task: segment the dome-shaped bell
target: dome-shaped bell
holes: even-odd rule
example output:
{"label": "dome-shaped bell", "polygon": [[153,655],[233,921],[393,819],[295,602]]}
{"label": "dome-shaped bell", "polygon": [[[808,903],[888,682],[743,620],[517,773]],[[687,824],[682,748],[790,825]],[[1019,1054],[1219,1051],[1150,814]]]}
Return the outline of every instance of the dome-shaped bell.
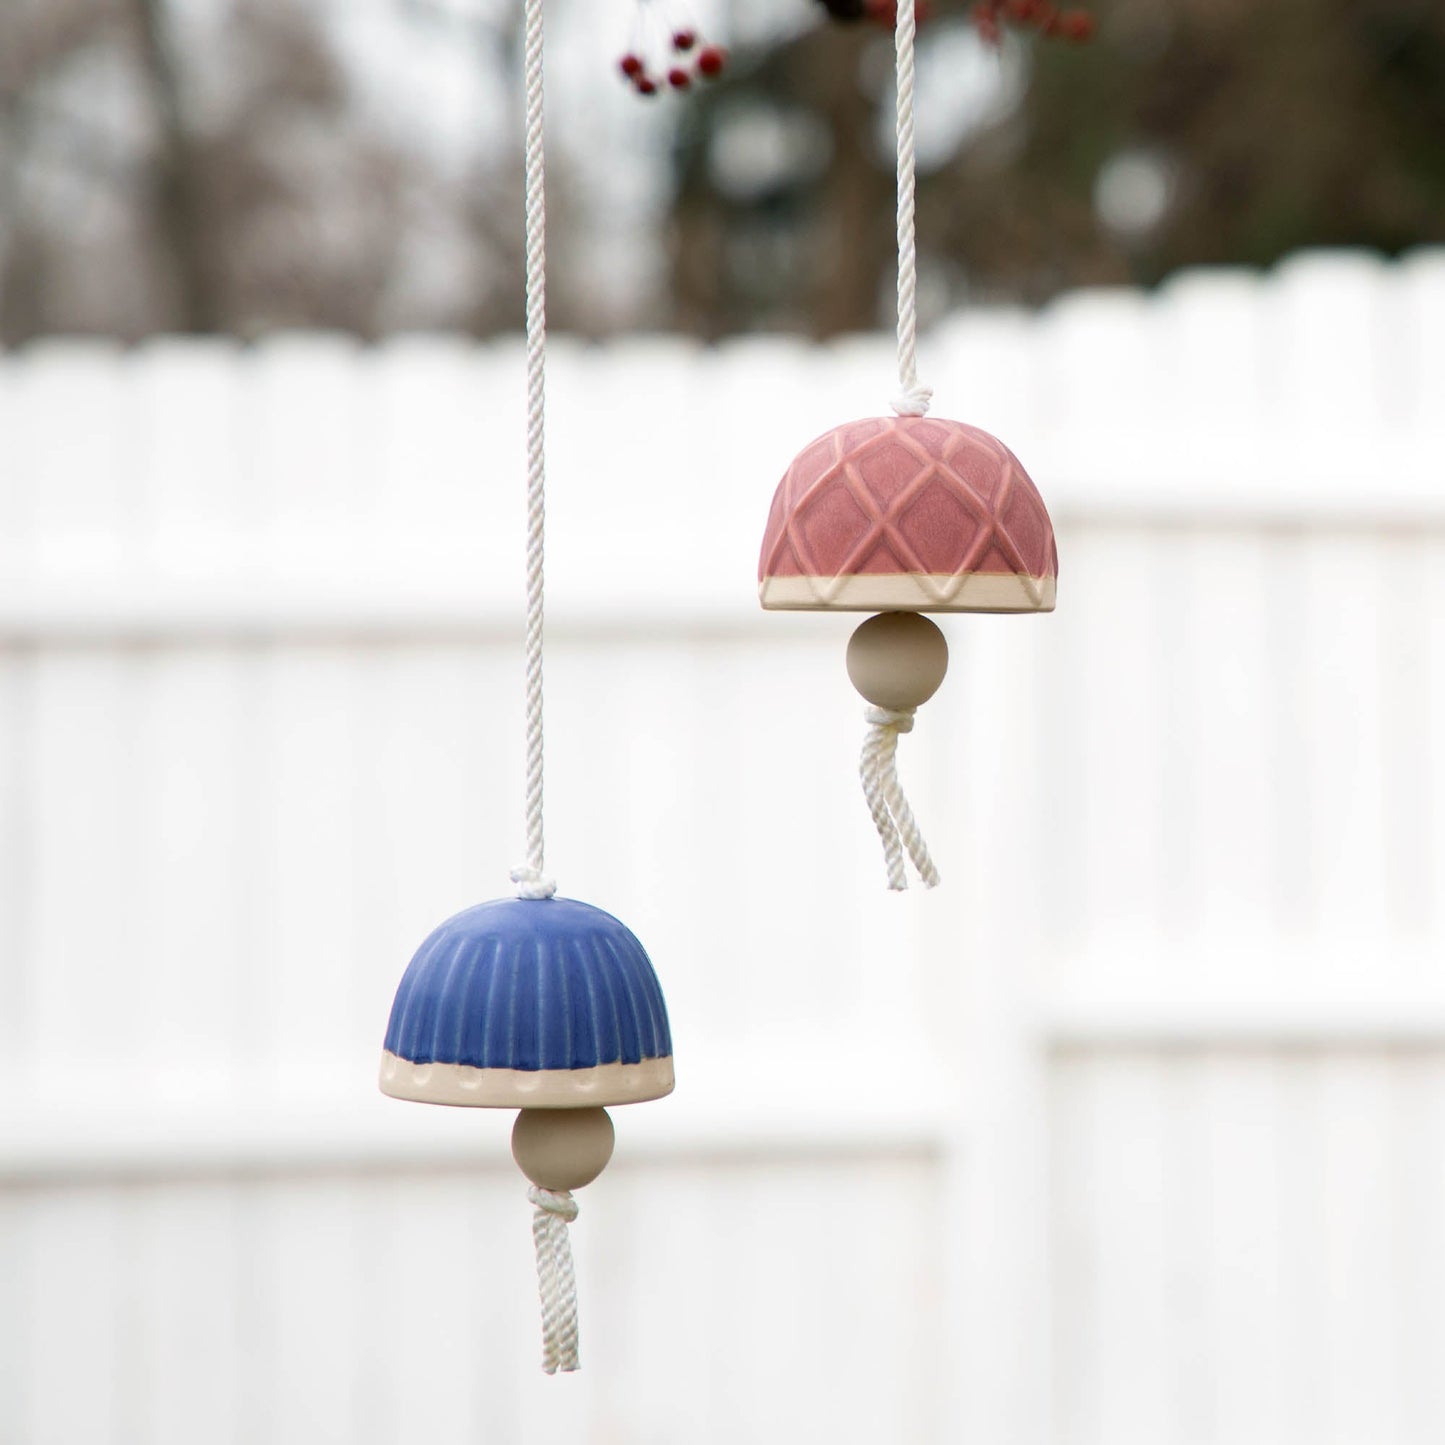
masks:
{"label": "dome-shaped bell", "polygon": [[1011,451],[988,432],[955,421],[921,416],[864,418],[835,428],[812,442],[795,459],[777,488],[765,533],[759,567],[760,600],[766,609],[872,611],[1049,612],[1055,605],[1057,558],[1051,521],[1037,489]]}
{"label": "dome-shaped bell", "polygon": [[398,988],[387,1031],[380,1074],[381,1091],[394,1097],[438,1104],[531,1109],[580,1109],[656,1099],[670,1093],[674,1085],[671,1039],[662,992],[648,955],[632,932],[606,911],[572,899],[498,899],[469,908],[443,923],[421,944]]}

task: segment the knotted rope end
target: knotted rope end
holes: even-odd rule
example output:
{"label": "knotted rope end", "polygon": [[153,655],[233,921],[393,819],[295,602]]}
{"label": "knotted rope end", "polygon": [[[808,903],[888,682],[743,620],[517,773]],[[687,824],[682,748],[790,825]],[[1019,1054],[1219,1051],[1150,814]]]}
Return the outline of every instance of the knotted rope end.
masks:
{"label": "knotted rope end", "polygon": [[566,1190],[556,1191],[532,1184],[528,1190],[527,1197],[536,1209],[546,1214],[560,1219],[565,1223],[572,1223],[578,1216],[579,1208],[572,1193]]}
{"label": "knotted rope end", "polygon": [[895,414],[902,417],[920,417],[928,414],[933,394],[932,389],[924,386],[916,386],[902,393],[890,403]]}
{"label": "knotted rope end", "polygon": [[554,1191],[534,1184],[528,1191],[528,1199],[534,1205],[533,1230],[542,1318],[543,1338],[542,1369],[549,1375],[576,1371],[579,1367],[577,1303],[575,1277],[567,1226],[577,1217],[578,1207],[569,1190]]}
{"label": "knotted rope end", "polygon": [[892,709],[871,704],[863,712],[869,725],[860,760],[860,776],[866,800],[883,848],[889,891],[900,892],[908,888],[904,859],[905,849],[926,888],[933,888],[940,878],[897,776],[896,753],[898,735],[912,731],[915,713],[913,708]]}
{"label": "knotted rope end", "polygon": [[912,731],[916,710],[912,708],[900,709],[893,709],[871,704],[864,709],[865,721],[872,727],[883,729],[890,729],[898,733],[906,733]]}
{"label": "knotted rope end", "polygon": [[557,887],[555,880],[538,869],[530,866],[525,866],[512,869],[509,876],[511,881],[516,885],[518,898],[532,900],[548,899],[556,895]]}

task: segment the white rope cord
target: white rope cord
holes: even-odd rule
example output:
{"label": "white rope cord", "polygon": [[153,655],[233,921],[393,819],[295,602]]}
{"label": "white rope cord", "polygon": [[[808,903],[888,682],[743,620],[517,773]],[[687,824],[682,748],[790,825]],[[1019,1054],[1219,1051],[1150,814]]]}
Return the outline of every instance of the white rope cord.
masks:
{"label": "white rope cord", "polygon": [[[900,394],[891,404],[898,416],[923,416],[928,412],[933,392],[918,379],[917,338],[916,153],[915,148],[916,0],[897,0],[895,25],[897,221],[897,329]],[[860,776],[869,809],[883,846],[890,890],[901,891],[908,887],[904,858],[905,849],[926,888],[937,886],[939,876],[897,776],[896,751],[899,734],[913,730],[914,709],[892,710],[870,705],[864,712],[869,725],[860,760]]]}
{"label": "white rope cord", "polygon": [[[526,678],[525,688],[526,746],[525,816],[527,863],[510,872],[520,898],[535,900],[552,897],[556,883],[546,875],[543,820],[543,665],[545,502],[546,220],[545,193],[543,0],[524,0],[526,313],[527,423]],[[567,1226],[578,1214],[571,1193],[532,1186],[527,1195],[534,1207],[533,1229],[543,1326],[543,1369],[550,1374],[578,1369],[578,1333],[576,1287]]]}
{"label": "white rope cord", "polygon": [[895,710],[869,705],[864,714],[869,725],[860,760],[860,775],[866,800],[883,846],[890,890],[901,891],[908,887],[903,854],[905,849],[926,888],[936,887],[940,878],[899,781],[896,768],[897,736],[912,730],[915,709]]}
{"label": "white rope cord", "polygon": [[557,886],[544,872],[543,789],[543,659],[545,504],[546,217],[545,194],[543,0],[525,0],[524,53],[526,107],[525,158],[527,439],[526,668],[525,699],[526,725],[526,769],[525,802],[527,863],[510,874],[521,898],[532,899],[552,897]]}
{"label": "white rope cord", "polygon": [[896,121],[897,221],[898,276],[897,281],[897,332],[901,393],[891,404],[899,416],[921,416],[927,414],[933,391],[919,383],[917,368],[917,259],[915,214],[916,164],[914,128],[916,21],[915,0],[897,0],[895,30],[897,109]]}
{"label": "white rope cord", "polygon": [[534,1207],[533,1229],[543,1326],[543,1370],[549,1374],[573,1372],[579,1368],[577,1303],[574,1271],[567,1227],[578,1215],[578,1207],[570,1191],[553,1191],[535,1185],[529,1188],[528,1197]]}

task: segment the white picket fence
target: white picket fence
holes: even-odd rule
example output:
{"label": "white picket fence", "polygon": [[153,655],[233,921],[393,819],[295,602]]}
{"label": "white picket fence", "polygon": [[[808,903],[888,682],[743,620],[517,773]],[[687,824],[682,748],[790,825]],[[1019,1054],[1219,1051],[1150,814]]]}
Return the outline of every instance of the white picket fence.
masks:
{"label": "white picket fence", "polygon": [[771,489],[793,451],[832,423],[883,408],[893,389],[886,341],[558,344],[552,376],[548,858],[565,891],[617,911],[648,945],[670,998],[680,1086],[668,1102],[616,1112],[620,1147],[575,1226],[584,1322],[582,1375],[550,1381],[539,1373],[527,1203],[506,1152],[507,1117],[385,1101],[373,1081],[391,991],[416,941],[448,912],[505,889],[520,846],[520,350],[417,337],[368,351],[326,336],[115,348],[62,341],[0,359],[0,1431],[3,1445],[366,1445],[387,1440],[661,1442],[960,1440],[985,1445],[1440,1445],[1445,1412],[1445,252],[1388,265],[1357,254],[1302,255],[1268,276],[1194,272],[1152,295],[1085,293],[1043,312],[958,315],[923,347],[939,410],[997,430],[1025,460],[1056,516],[1063,570],[1053,618],[950,618],[951,676],[901,747],[902,768],[945,878],[937,893],[890,897],[853,772],[863,724],[841,663],[849,618],[758,612],[753,570]]}

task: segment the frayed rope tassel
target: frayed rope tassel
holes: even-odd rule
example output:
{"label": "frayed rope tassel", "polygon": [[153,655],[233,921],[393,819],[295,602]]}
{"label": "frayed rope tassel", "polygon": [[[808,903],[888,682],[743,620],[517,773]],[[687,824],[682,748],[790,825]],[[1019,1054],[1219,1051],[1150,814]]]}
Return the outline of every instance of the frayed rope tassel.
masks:
{"label": "frayed rope tassel", "polygon": [[926,888],[936,887],[940,878],[897,776],[896,751],[899,734],[912,731],[915,709],[896,710],[870,705],[863,714],[869,725],[860,760],[860,773],[864,794],[883,847],[890,891],[904,891],[908,886],[903,855],[905,848]]}
{"label": "frayed rope tassel", "polygon": [[543,1330],[543,1370],[549,1374],[574,1372],[579,1368],[577,1298],[574,1268],[567,1227],[578,1215],[578,1207],[570,1191],[553,1191],[535,1185],[528,1189],[528,1198],[535,1208],[533,1226]]}

